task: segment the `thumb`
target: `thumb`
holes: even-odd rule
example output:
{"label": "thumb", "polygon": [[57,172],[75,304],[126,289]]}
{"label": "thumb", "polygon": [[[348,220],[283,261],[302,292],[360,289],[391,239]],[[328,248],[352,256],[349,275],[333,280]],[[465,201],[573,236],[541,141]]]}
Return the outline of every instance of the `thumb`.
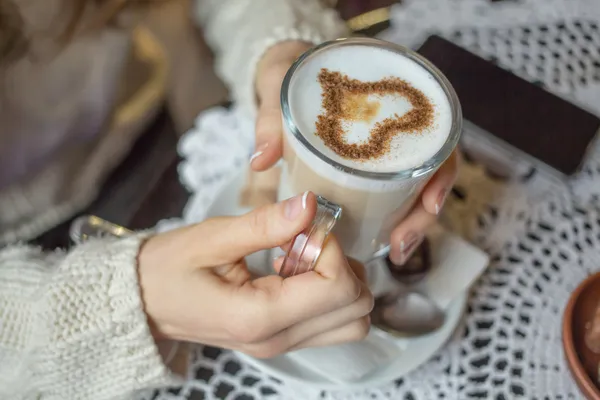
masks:
{"label": "thumb", "polygon": [[201,264],[205,266],[215,266],[237,261],[257,251],[279,247],[289,242],[309,225],[316,213],[316,197],[310,191],[282,202],[262,207],[238,217],[226,217],[209,220],[199,226],[204,232],[198,232],[199,237],[208,238],[202,242],[206,252]]}

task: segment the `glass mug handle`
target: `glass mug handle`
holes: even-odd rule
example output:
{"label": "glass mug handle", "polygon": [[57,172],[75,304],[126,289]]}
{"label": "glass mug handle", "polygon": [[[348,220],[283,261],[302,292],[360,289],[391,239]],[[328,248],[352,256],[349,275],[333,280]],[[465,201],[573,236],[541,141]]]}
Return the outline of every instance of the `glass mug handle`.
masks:
{"label": "glass mug handle", "polygon": [[342,215],[342,208],[338,205],[329,201],[321,196],[317,196],[317,210],[314,218],[309,227],[295,237],[290,246],[284,258],[279,275],[285,278],[311,271],[314,269],[328,236]]}

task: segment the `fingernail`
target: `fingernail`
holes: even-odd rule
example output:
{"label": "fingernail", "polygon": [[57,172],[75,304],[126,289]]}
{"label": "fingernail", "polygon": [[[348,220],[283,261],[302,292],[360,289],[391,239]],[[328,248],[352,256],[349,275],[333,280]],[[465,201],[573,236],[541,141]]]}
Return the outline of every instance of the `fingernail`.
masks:
{"label": "fingernail", "polygon": [[437,216],[440,212],[445,202],[446,198],[448,194],[448,190],[447,189],[443,189],[438,195],[435,205],[435,213]]}
{"label": "fingernail", "polygon": [[285,217],[289,220],[295,220],[302,212],[302,211],[306,209],[306,199],[308,195],[308,192],[305,192],[304,194],[296,196],[292,198],[287,200],[285,206]]}
{"label": "fingernail", "polygon": [[254,160],[260,157],[264,152],[268,146],[268,143],[263,143],[265,144],[260,145],[256,148],[256,152],[250,157],[250,159],[249,163],[252,164]]}
{"label": "fingernail", "polygon": [[418,234],[413,232],[409,232],[401,242],[400,247],[400,251],[397,257],[395,257],[395,261],[400,265],[403,265],[410,257],[423,240],[423,235]]}

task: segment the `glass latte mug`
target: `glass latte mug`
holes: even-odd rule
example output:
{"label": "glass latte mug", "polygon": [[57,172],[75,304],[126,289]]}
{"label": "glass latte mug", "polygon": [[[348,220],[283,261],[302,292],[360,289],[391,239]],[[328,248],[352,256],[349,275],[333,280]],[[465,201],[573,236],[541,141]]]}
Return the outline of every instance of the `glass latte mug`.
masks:
{"label": "glass latte mug", "polygon": [[[347,38],[324,43],[306,52],[290,68],[282,84],[281,105],[284,130],[284,151],[278,199],[283,200],[308,191],[318,194],[318,211],[312,225],[295,239],[288,251],[281,274],[286,277],[311,270],[315,264],[329,232],[334,232],[346,255],[364,263],[388,254],[391,232],[411,210],[428,180],[451,154],[457,145],[462,129],[462,112],[456,93],[442,73],[424,58],[409,49],[380,40],[365,38]],[[371,110],[381,118],[368,121],[342,121],[340,127],[353,127],[359,145],[369,139],[369,131],[385,123],[382,118],[400,118],[400,113],[408,113],[415,105],[398,93],[368,93],[369,88],[380,88],[370,83],[389,77],[399,78],[432,100],[433,110],[431,137],[429,132],[394,132],[387,152],[371,163],[345,159],[328,147],[316,132],[316,124],[326,105],[323,98],[326,87],[319,83],[319,74],[324,70],[342,73],[350,79],[348,96],[354,96],[355,111],[364,116]],[[366,82],[364,93],[357,97],[362,82]]]}

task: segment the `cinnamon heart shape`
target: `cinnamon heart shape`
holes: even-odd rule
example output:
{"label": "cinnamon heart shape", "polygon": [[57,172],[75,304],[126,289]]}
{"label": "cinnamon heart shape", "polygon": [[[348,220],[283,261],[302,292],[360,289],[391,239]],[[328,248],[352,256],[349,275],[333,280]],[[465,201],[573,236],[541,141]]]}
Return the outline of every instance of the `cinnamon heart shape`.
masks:
{"label": "cinnamon heart shape", "polygon": [[[322,88],[322,106],[325,112],[318,116],[316,124],[316,134],[323,140],[325,145],[341,157],[357,160],[366,160],[380,157],[389,151],[391,140],[398,134],[403,132],[412,134],[422,132],[433,125],[434,117],[434,106],[424,94],[404,80],[394,77],[389,77],[378,81],[366,82],[350,78],[344,74],[323,68],[319,73],[318,80]],[[374,125],[367,140],[360,143],[349,143],[345,140],[344,121],[370,121],[376,116],[380,106],[379,102],[371,100],[370,95],[381,96],[392,95],[404,97],[413,107],[403,115],[395,114],[382,120]]]}

